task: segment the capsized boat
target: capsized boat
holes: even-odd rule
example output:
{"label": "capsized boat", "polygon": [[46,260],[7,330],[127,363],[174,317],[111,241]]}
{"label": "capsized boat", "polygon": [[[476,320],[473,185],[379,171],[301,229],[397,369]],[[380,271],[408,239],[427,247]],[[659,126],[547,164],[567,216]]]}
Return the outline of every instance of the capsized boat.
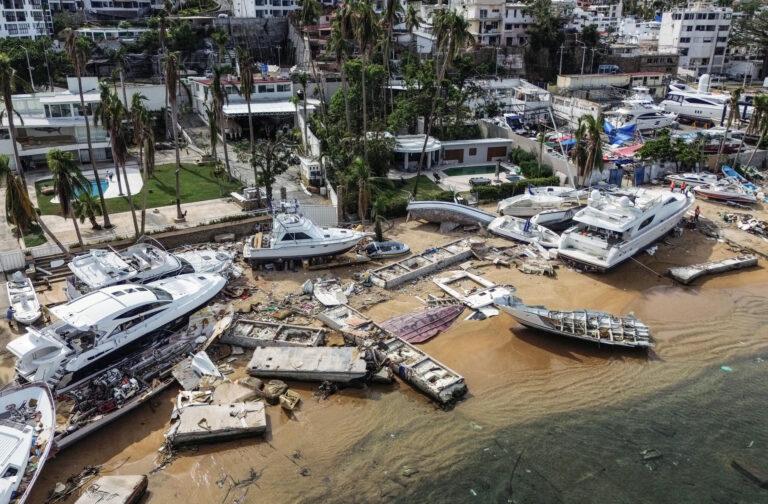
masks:
{"label": "capsized boat", "polygon": [[757,201],[755,194],[746,190],[739,184],[731,180],[724,180],[705,186],[698,186],[693,188],[696,194],[705,198],[718,201],[746,204],[755,204]]}
{"label": "capsized boat", "polygon": [[542,211],[557,209],[567,209],[583,205],[586,192],[568,187],[552,186],[544,187],[529,187],[526,193],[508,198],[500,201],[497,206],[497,212],[502,215],[509,215],[519,217],[531,217]]}
{"label": "capsized boat", "polygon": [[419,343],[427,341],[451,326],[465,308],[463,304],[456,303],[442,306],[433,307],[391,318],[381,323],[380,326],[394,335],[410,343]]}
{"label": "capsized boat", "polygon": [[40,304],[35,289],[31,280],[21,272],[18,271],[12,274],[6,285],[9,302],[14,311],[13,317],[18,323],[26,325],[32,324],[40,318],[41,314]]}
{"label": "capsized boat", "polygon": [[679,192],[665,191],[659,194],[640,192],[632,199],[626,195],[620,196],[603,194],[593,189],[588,205],[573,216],[577,224],[562,234],[558,250],[558,257],[585,265],[592,269],[603,271],[610,269],[631,257],[665,235],[677,225],[696,199],[691,191]]}
{"label": "capsized boat", "polygon": [[480,225],[485,226],[493,220],[494,215],[474,207],[452,202],[440,201],[417,201],[413,200],[408,203],[407,207],[408,217],[437,223],[450,222],[462,225]]}
{"label": "capsized boat", "polygon": [[347,229],[322,227],[316,225],[312,221],[297,213],[284,213],[274,215],[271,233],[257,233],[249,238],[243,246],[243,255],[246,260],[252,263],[266,263],[334,256],[342,254],[352,249],[365,237],[365,233]]}
{"label": "capsized boat", "polygon": [[551,310],[543,306],[530,306],[522,303],[519,298],[512,297],[507,304],[497,303],[498,308],[509,314],[524,326],[559,335],[610,346],[647,349],[653,347],[650,331],[648,327],[633,316],[618,317],[608,313],[590,310],[561,311]]}
{"label": "capsized boat", "polygon": [[2,474],[0,481],[0,504],[21,504],[25,503],[49,456],[53,441],[56,414],[52,395],[48,387],[43,384],[36,383],[7,388],[0,392],[0,467]]}
{"label": "capsized boat", "polygon": [[717,175],[710,173],[698,172],[700,173],[692,172],[686,172],[684,173],[680,173],[670,174],[665,177],[667,180],[677,183],[685,183],[692,186],[703,185],[707,185],[715,183],[718,181]]}
{"label": "capsized boat", "polygon": [[371,259],[382,259],[402,256],[408,254],[410,250],[409,246],[404,243],[396,241],[386,241],[378,242],[374,241],[365,247],[365,252]]}
{"label": "capsized boat", "polygon": [[189,315],[208,303],[224,287],[226,280],[219,274],[186,274],[149,283],[145,285],[127,284],[106,287],[89,293],[77,299],[49,309],[55,321],[40,329],[28,328],[26,334],[9,342],[7,348],[16,358],[16,371],[19,379],[26,381],[44,381],[54,388],[89,375],[102,369],[129,351],[137,351],[140,345],[167,331],[174,331],[186,324]]}
{"label": "capsized boat", "polygon": [[506,215],[497,218],[488,225],[488,230],[493,233],[502,237],[526,243],[530,243],[536,241],[546,248],[553,248],[558,246],[560,240],[560,236],[551,230],[533,223],[530,219],[524,219]]}

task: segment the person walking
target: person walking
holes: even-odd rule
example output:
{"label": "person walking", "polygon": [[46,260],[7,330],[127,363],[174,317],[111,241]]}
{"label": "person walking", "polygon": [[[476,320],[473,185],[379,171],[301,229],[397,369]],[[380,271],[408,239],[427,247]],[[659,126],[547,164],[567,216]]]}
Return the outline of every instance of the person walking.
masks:
{"label": "person walking", "polygon": [[15,330],[14,320],[15,310],[13,306],[9,306],[6,312],[6,318],[11,329]]}
{"label": "person walking", "polygon": [[695,209],[694,216],[694,222],[697,223],[698,223],[700,214],[700,207],[697,205]]}

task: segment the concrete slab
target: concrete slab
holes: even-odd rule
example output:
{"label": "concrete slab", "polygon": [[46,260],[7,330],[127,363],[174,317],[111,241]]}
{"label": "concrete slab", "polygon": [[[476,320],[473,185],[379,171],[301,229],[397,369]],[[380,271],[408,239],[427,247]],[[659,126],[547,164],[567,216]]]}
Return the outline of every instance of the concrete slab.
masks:
{"label": "concrete slab", "polygon": [[214,389],[211,401],[213,405],[225,405],[249,401],[253,401],[259,397],[257,391],[250,387],[238,383],[230,382],[225,382],[220,384]]}
{"label": "concrete slab", "polygon": [[248,373],[254,376],[297,380],[302,381],[328,381],[344,383],[363,378],[366,373],[366,363],[360,350],[354,347],[270,347],[256,349],[252,358],[247,367]]}
{"label": "concrete slab", "polygon": [[167,436],[172,445],[177,446],[181,445],[223,441],[243,437],[257,436],[266,432],[267,422],[264,402],[242,402],[224,405],[197,405],[185,407],[180,411],[178,422],[172,427]]}
{"label": "concrete slab", "polygon": [[98,478],[90,483],[75,504],[132,504],[138,502],[146,490],[148,484],[146,475],[122,475],[118,476],[103,476]]}

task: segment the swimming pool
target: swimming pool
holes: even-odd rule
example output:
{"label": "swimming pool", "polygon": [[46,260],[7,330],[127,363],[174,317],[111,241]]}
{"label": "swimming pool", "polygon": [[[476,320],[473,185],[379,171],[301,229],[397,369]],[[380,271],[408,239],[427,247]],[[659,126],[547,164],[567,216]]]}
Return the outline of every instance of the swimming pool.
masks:
{"label": "swimming pool", "polygon": [[[494,174],[496,169],[495,165],[484,165],[480,166],[454,167],[443,170],[443,173],[447,176],[474,175],[481,174]],[[503,167],[499,170],[502,174],[507,170]]]}
{"label": "swimming pool", "polygon": [[[89,180],[90,184],[90,192],[91,196],[96,197],[99,195],[97,183],[95,180]],[[106,191],[109,186],[109,180],[105,179],[101,179],[100,182],[102,192],[106,192]],[[75,190],[75,195],[78,196],[83,192],[78,189]]]}

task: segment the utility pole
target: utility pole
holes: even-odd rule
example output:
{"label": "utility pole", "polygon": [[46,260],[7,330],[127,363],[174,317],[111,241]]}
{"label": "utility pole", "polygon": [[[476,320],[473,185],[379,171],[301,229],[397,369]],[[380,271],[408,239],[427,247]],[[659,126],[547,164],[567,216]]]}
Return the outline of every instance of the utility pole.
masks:
{"label": "utility pole", "polygon": [[591,51],[592,52],[591,57],[589,71],[590,69],[590,74],[594,72],[594,57],[596,49],[597,48],[592,48]]}
{"label": "utility pole", "polygon": [[586,51],[586,45],[583,45],[583,50],[581,68],[581,73],[583,76],[584,72],[584,68]]}
{"label": "utility pole", "polygon": [[559,75],[562,75],[563,56],[564,54],[564,44],[561,44],[560,49],[560,54],[559,71]]}
{"label": "utility pole", "polygon": [[28,50],[23,45],[19,46],[25,51],[27,64],[29,74],[30,84],[32,88],[33,95],[35,91],[35,87],[33,79],[32,68],[30,62]]}

